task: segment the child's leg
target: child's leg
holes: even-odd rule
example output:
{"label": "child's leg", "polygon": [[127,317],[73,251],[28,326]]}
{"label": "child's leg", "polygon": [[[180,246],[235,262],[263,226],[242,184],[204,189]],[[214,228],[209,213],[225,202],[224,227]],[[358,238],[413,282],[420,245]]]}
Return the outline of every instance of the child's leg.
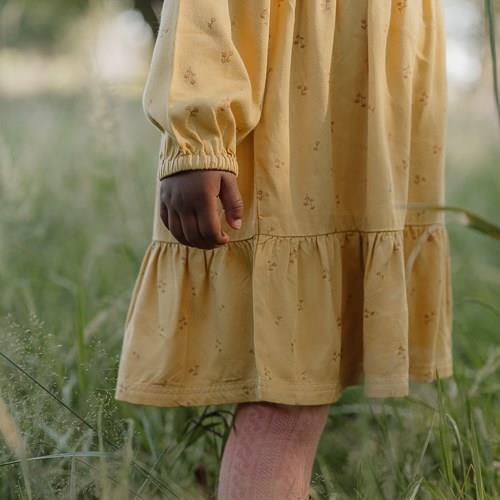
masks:
{"label": "child's leg", "polygon": [[304,500],[308,498],[313,465],[319,441],[327,420],[330,405],[300,406],[284,405],[267,402],[238,403],[236,410],[234,426],[229,435],[224,452],[219,475],[218,500]]}

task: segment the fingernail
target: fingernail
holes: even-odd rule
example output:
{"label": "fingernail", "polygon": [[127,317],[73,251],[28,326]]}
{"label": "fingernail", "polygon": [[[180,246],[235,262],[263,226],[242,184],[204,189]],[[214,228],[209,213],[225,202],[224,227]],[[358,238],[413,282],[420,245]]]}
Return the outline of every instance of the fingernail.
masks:
{"label": "fingernail", "polygon": [[234,221],[234,225],[237,229],[241,228],[242,222],[242,220],[240,219],[238,219]]}

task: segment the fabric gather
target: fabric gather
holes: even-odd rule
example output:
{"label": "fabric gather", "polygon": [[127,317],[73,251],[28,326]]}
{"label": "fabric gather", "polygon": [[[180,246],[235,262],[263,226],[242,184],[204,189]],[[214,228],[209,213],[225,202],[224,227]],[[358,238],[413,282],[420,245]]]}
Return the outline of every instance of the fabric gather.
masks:
{"label": "fabric gather", "polygon": [[452,312],[447,230],[444,224],[407,225],[401,230],[379,231],[343,231],[317,235],[295,236],[257,235],[251,238],[233,241],[213,250],[204,250],[168,241],[153,240],[144,255],[127,316],[124,343],[129,357],[123,359],[115,397],[129,402],[162,406],[185,406],[267,400],[290,404],[324,404],[337,400],[347,386],[362,384],[368,397],[400,397],[408,394],[410,381],[427,381],[451,376],[452,370],[450,319]]}

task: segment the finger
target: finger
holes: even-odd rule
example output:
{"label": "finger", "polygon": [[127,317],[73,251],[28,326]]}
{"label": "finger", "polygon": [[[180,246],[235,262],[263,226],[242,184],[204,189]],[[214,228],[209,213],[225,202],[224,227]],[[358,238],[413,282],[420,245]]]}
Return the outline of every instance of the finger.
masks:
{"label": "finger", "polygon": [[181,243],[185,245],[189,246],[189,243],[184,235],[181,221],[179,215],[176,211],[172,209],[168,209],[168,218],[170,226],[170,230],[174,237]]}
{"label": "finger", "polygon": [[162,221],[167,228],[167,229],[171,229],[169,227],[168,212],[167,208],[163,202],[160,202],[160,217]]}
{"label": "finger", "polygon": [[204,248],[204,243],[198,229],[196,214],[192,211],[188,212],[184,212],[178,213],[181,223],[184,235],[190,246],[198,248]]}
{"label": "finger", "polygon": [[242,218],[243,218],[244,204],[237,181],[237,177],[232,173],[227,173],[221,177],[221,184],[219,196],[221,200],[224,209],[227,222],[236,229],[240,229]]}
{"label": "finger", "polygon": [[209,243],[212,247],[225,244],[229,240],[229,236],[221,230],[220,216],[218,212],[217,197],[209,197],[204,205],[204,206],[197,207],[196,212],[200,234],[205,241]]}

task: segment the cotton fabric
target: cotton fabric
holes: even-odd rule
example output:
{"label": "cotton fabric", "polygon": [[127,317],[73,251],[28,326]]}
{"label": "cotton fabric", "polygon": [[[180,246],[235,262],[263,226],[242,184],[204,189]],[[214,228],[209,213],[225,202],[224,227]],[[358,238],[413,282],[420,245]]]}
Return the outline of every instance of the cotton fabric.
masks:
{"label": "cotton fabric", "polygon": [[[152,238],[142,261],[127,314],[115,396],[120,401],[157,406],[190,406],[258,401],[303,405],[335,403],[348,385],[362,384],[368,397],[401,397],[409,394],[409,381],[427,381],[452,376],[452,311],[449,242],[443,211],[422,208],[422,203],[443,204],[447,103],[444,18],[442,0],[169,0],[164,2],[159,30],[143,98],[144,112],[162,134],[157,171]],[[240,231],[227,225],[219,202],[222,227],[232,238],[226,245],[208,251],[179,243],[161,221],[159,209],[160,179],[192,169],[219,169],[234,173],[246,208]]]}

